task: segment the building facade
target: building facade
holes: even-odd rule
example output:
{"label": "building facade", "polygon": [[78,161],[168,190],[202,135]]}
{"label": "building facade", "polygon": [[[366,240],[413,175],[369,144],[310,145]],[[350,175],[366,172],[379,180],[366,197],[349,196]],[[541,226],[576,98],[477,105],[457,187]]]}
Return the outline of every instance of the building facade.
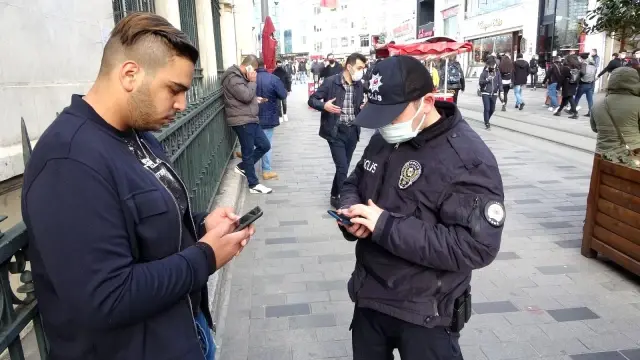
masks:
{"label": "building facade", "polygon": [[132,11],[147,11],[154,12],[166,18],[176,27],[182,29],[199,49],[201,56],[197,66],[194,83],[205,77],[216,76],[228,66],[238,61],[241,53],[255,53],[250,29],[235,24],[248,24],[251,20],[252,0],[92,0],[29,0],[4,2],[0,16],[0,40],[4,53],[13,55],[0,57],[0,69],[12,69],[0,73],[0,181],[21,175],[24,170],[21,142],[20,117],[24,118],[31,138],[36,145],[39,137],[64,107],[68,105],[71,95],[85,93],[91,86],[98,72],[103,48],[115,23]]}

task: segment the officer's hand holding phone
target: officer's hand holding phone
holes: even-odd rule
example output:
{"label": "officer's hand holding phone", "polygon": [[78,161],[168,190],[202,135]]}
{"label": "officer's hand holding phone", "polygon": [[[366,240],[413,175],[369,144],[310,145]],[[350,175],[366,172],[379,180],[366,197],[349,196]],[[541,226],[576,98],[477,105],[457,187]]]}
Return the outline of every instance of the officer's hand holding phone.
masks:
{"label": "officer's hand holding phone", "polygon": [[255,227],[251,225],[239,231],[234,231],[238,225],[237,220],[226,217],[216,222],[212,229],[208,229],[206,234],[199,240],[212,247],[215,255],[216,263],[216,268],[219,269],[240,253],[241,251],[248,242],[249,238],[255,233]]}
{"label": "officer's hand holding phone", "polygon": [[[372,200],[368,200],[367,205],[362,204],[358,204],[351,206],[348,210],[348,215],[351,219],[351,222],[357,225],[361,225],[367,229],[370,233],[374,231],[377,222],[379,218],[384,210],[378,207]],[[357,236],[356,234],[353,235]]]}
{"label": "officer's hand holding phone", "polygon": [[339,226],[343,227],[351,234],[360,239],[363,239],[368,237],[372,234],[367,227],[354,221],[353,217],[350,212],[350,209],[340,209],[335,212],[341,215],[349,217],[352,224],[350,225],[345,224],[338,222]]}

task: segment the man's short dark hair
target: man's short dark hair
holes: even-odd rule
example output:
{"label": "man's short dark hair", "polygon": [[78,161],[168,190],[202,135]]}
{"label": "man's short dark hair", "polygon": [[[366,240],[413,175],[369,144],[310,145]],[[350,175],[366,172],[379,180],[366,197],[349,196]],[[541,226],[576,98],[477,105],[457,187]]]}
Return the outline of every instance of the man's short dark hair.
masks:
{"label": "man's short dark hair", "polygon": [[256,55],[250,54],[245,57],[242,62],[241,65],[246,67],[247,66],[251,66],[255,68],[258,68],[258,58]]}
{"label": "man's short dark hair", "polygon": [[522,53],[518,53],[516,57],[518,59],[523,59],[523,54]]}
{"label": "man's short dark hair", "polygon": [[104,49],[100,69],[100,74],[106,74],[121,62],[127,60],[132,60],[152,71],[156,68],[167,63],[171,57],[176,56],[185,58],[195,64],[199,56],[198,50],[190,41],[185,33],[177,29],[164,18],[156,14],[139,12],[130,14],[118,22],[112,31]]}
{"label": "man's short dark hair", "polygon": [[597,49],[594,48],[594,49],[591,50],[596,54],[597,54]]}
{"label": "man's short dark hair", "polygon": [[257,68],[264,68],[265,66],[264,60],[262,58],[258,58],[257,61]]}
{"label": "man's short dark hair", "polygon": [[331,57],[335,57],[333,53],[329,53],[327,56],[327,58]]}
{"label": "man's short dark hair", "polygon": [[358,62],[356,61],[359,60],[363,62],[365,65],[367,62],[367,58],[363,55],[359,53],[352,53],[352,54],[348,56],[346,60],[345,65],[354,65]]}
{"label": "man's short dark hair", "polygon": [[282,60],[281,59],[277,59],[276,62],[276,64],[281,64],[282,62]]}
{"label": "man's short dark hair", "polygon": [[614,53],[613,52],[612,57],[617,58],[619,57],[619,54],[618,53]]}

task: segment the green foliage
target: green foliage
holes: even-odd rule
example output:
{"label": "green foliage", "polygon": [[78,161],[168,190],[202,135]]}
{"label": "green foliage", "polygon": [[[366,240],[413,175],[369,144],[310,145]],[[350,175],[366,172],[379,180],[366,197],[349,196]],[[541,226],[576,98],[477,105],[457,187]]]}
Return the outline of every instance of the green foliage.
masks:
{"label": "green foliage", "polygon": [[612,151],[602,154],[603,159],[616,163],[619,163],[632,168],[639,168],[637,161],[635,161],[636,157],[629,151],[625,149],[624,153],[619,155]]}
{"label": "green foliage", "polygon": [[626,41],[640,32],[640,1],[636,0],[599,0],[596,8],[588,11],[584,30],[588,34],[603,32],[607,33],[612,36],[621,43],[621,51],[624,50]]}

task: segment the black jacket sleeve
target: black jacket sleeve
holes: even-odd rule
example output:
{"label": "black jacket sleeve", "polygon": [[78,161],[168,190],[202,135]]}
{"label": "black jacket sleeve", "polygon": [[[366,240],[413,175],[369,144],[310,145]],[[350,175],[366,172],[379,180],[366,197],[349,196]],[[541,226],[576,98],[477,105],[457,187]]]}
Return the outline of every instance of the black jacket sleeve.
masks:
{"label": "black jacket sleeve", "polygon": [[[364,172],[364,168],[363,166],[365,155],[360,160],[353,171],[345,181],[341,189],[340,196],[340,208],[347,208],[354,205],[363,203],[358,191],[360,180]],[[355,236],[346,231],[343,227],[339,226],[346,240],[352,241],[359,240]],[[364,154],[368,152],[366,148]]]}
{"label": "black jacket sleeve", "polygon": [[130,239],[122,212],[121,200],[111,185],[95,170],[84,164],[71,159],[57,159],[49,161],[25,193],[26,212],[29,231],[33,234],[34,244],[56,292],[62,301],[79,314],[78,318],[86,321],[85,327],[96,329],[111,329],[133,324],[158,313],[182,299],[189,293],[206,285],[208,277],[215,269],[214,253],[199,246],[193,246],[163,259],[145,263],[136,263],[132,255]]}
{"label": "black jacket sleeve", "polygon": [[500,247],[503,225],[495,226],[489,223],[485,215],[486,208],[496,202],[504,209],[503,205],[504,198],[501,178],[497,168],[481,164],[453,182],[447,191],[443,194],[439,209],[440,223],[425,222],[415,217],[391,213],[384,211],[376,224],[371,240],[380,245],[393,254],[414,263],[439,270],[450,271],[469,271],[487,266],[495,259]]}
{"label": "black jacket sleeve", "polygon": [[324,106],[326,101],[331,99],[328,98],[331,84],[330,86],[331,80],[325,79],[316,91],[310,96],[308,101],[308,105],[312,108],[319,111],[324,111]]}

